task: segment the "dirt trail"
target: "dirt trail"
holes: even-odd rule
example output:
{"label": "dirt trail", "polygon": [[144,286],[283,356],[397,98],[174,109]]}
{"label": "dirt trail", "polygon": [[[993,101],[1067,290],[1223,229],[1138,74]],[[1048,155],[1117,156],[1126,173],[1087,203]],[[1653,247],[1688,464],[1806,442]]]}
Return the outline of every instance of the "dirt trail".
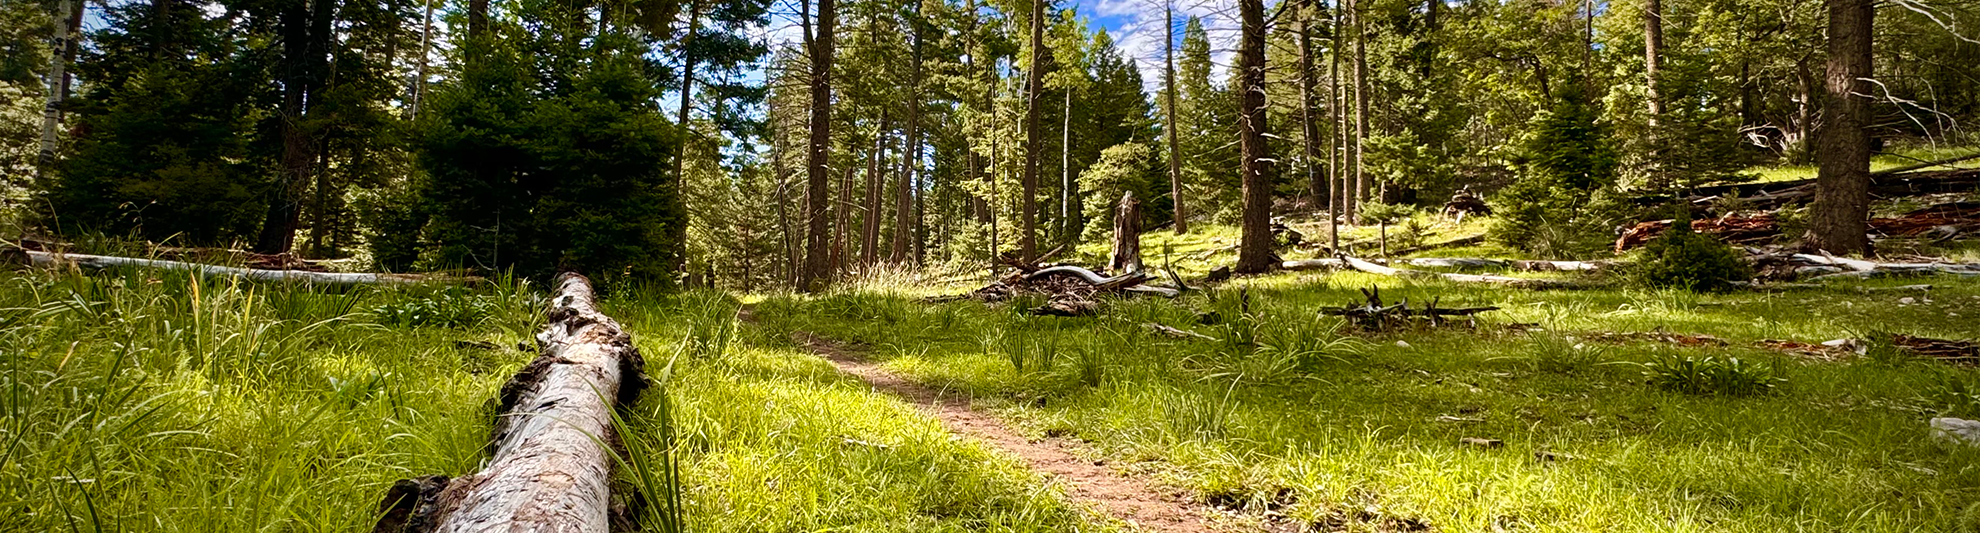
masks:
{"label": "dirt trail", "polygon": [[[1149,532],[1202,532],[1217,531],[1205,517],[1203,506],[1190,502],[1176,491],[1161,488],[1142,478],[1117,473],[1102,462],[1084,460],[1066,451],[1073,444],[1065,439],[1051,438],[1033,441],[1014,431],[994,416],[971,409],[968,399],[944,395],[941,391],[915,383],[860,358],[855,350],[835,341],[805,332],[793,332],[793,341],[828,360],[841,371],[915,405],[941,422],[948,430],[975,438],[1025,462],[1031,468],[1063,483],[1071,497],[1095,510]],[[749,316],[746,309],[740,318],[748,322]]]}

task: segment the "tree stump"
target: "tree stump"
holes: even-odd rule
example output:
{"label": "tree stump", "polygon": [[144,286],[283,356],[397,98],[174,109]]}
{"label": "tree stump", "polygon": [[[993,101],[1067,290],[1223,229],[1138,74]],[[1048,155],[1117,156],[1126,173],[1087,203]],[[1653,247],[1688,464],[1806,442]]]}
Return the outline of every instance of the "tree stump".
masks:
{"label": "tree stump", "polygon": [[1112,252],[1109,264],[1109,270],[1118,273],[1128,273],[1143,271],[1139,238],[1141,218],[1138,201],[1132,191],[1127,191],[1119,202],[1113,228],[1114,233]]}

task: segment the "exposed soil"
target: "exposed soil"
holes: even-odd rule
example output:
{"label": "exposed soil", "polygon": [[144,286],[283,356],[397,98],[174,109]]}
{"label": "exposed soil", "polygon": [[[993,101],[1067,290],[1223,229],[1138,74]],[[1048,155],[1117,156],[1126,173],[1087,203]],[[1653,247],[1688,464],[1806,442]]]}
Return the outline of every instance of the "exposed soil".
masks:
{"label": "exposed soil", "polygon": [[[949,431],[975,438],[1025,462],[1030,468],[1064,484],[1069,496],[1096,511],[1129,524],[1143,532],[1215,532],[1205,514],[1215,512],[1189,500],[1179,491],[1160,487],[1141,477],[1119,473],[1102,462],[1081,459],[1068,451],[1079,444],[1064,438],[1050,437],[1033,441],[1013,430],[993,415],[972,410],[967,399],[915,383],[860,358],[855,350],[838,342],[805,332],[793,332],[793,341],[832,362],[840,371],[860,379],[874,387],[909,402],[940,421]],[[749,321],[747,310],[740,317]]]}

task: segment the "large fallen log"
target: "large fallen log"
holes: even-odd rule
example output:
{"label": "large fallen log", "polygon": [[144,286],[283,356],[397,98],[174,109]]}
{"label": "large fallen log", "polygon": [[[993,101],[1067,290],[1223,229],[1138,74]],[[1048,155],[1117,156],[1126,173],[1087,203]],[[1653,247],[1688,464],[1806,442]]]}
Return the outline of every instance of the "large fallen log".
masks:
{"label": "large fallen log", "polygon": [[237,277],[260,281],[279,282],[296,282],[324,285],[382,284],[403,284],[433,282],[456,282],[471,279],[458,277],[405,274],[320,272],[304,270],[280,270],[241,268],[174,261],[97,255],[56,253],[28,250],[18,250],[32,266],[48,268],[82,268],[96,270],[123,267],[130,267],[199,272],[207,276]]}
{"label": "large fallen log", "polygon": [[647,384],[643,358],[617,323],[597,310],[589,279],[573,273],[559,276],[544,328],[537,336],[540,354],[501,388],[497,422],[491,444],[493,454],[482,471],[450,480],[434,477],[399,481],[381,505],[383,514],[373,533],[421,533],[516,532],[605,533],[611,524],[609,488],[615,451],[607,447],[618,440],[612,421],[614,408],[632,403]]}
{"label": "large fallen log", "polygon": [[1445,273],[1417,270],[1392,268],[1349,256],[1340,256],[1341,260],[1354,269],[1372,273],[1404,278],[1439,278],[1451,281],[1473,283],[1491,283],[1523,288],[1543,289],[1554,288],[1579,288],[1580,284],[1566,281],[1522,278],[1488,275]]}

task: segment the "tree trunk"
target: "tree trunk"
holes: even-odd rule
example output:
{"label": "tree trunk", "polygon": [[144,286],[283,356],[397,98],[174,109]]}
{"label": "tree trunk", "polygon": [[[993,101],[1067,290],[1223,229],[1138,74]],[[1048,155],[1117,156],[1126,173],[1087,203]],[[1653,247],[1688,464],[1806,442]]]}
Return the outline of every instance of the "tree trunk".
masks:
{"label": "tree trunk", "polygon": [[881,176],[881,166],[886,145],[885,140],[891,125],[883,109],[880,125],[875,132],[873,149],[868,153],[866,207],[863,219],[863,227],[862,266],[873,265],[879,260],[878,252],[881,216],[883,209],[881,192],[886,182]]}
{"label": "tree trunk", "polygon": [[1663,106],[1659,90],[1661,57],[1663,46],[1662,9],[1661,0],[1645,0],[1645,68],[1646,96],[1648,107],[1648,124],[1653,148],[1650,154],[1650,187],[1655,190],[1664,190],[1673,186],[1665,169],[1662,159],[1660,122],[1663,111]]}
{"label": "tree trunk", "polygon": [[1347,155],[1345,97],[1340,81],[1344,9],[1336,9],[1330,16],[1332,44],[1329,55],[1329,103],[1328,108],[1330,129],[1329,142],[1329,181],[1332,186],[1329,192],[1330,213],[1329,231],[1330,247],[1336,251],[1340,248],[1338,223],[1343,216],[1349,216],[1352,209],[1349,199],[1350,189],[1345,168],[1348,161]]}
{"label": "tree trunk", "polygon": [[856,164],[849,162],[841,176],[837,201],[833,203],[836,215],[834,238],[831,249],[832,265],[831,275],[836,276],[847,271],[848,260],[846,246],[851,229],[851,211],[857,204],[853,195],[853,177],[856,171]]}
{"label": "tree trunk", "polygon": [[920,2],[916,0],[914,10],[915,19],[909,22],[913,26],[911,38],[912,52],[907,122],[901,153],[903,157],[897,193],[898,202],[892,263],[902,264],[912,261],[918,262],[919,255],[916,249],[916,236],[918,197],[919,189],[916,182],[919,172],[919,133],[922,47],[921,32],[918,22]]}
{"label": "tree trunk", "polygon": [[[820,290],[829,273],[827,249],[829,235],[828,206],[829,157],[831,145],[831,76],[834,48],[833,36],[836,17],[834,0],[817,0],[817,20],[813,24],[808,13],[800,13],[805,19],[804,38],[811,65],[809,142],[807,157],[807,181],[808,221],[806,265],[799,278],[799,291],[810,292]],[[801,0],[801,10],[811,6],[811,1]]]}
{"label": "tree trunk", "polygon": [[468,0],[468,20],[467,35],[469,41],[475,41],[487,33],[488,15],[490,7],[490,0]]}
{"label": "tree trunk", "polygon": [[1299,108],[1302,125],[1302,143],[1304,151],[1304,170],[1309,189],[1309,197],[1316,207],[1325,207],[1329,194],[1321,172],[1316,171],[1320,157],[1318,124],[1314,116],[1314,92],[1315,78],[1311,38],[1313,21],[1318,3],[1311,0],[1304,0],[1299,7],[1299,22],[1298,47],[1300,103]]}
{"label": "tree trunk", "polygon": [[1069,85],[1065,90],[1062,121],[1061,160],[1062,179],[1059,229],[1061,244],[1069,245],[1077,241],[1078,233],[1078,211],[1074,208],[1075,186],[1070,161],[1070,131],[1073,95],[1073,88]]}
{"label": "tree trunk", "polygon": [[1242,184],[1242,212],[1241,245],[1235,271],[1239,273],[1263,273],[1276,264],[1272,248],[1273,238],[1270,226],[1272,192],[1275,173],[1265,135],[1267,131],[1265,79],[1267,65],[1265,55],[1266,32],[1263,0],[1238,0],[1242,29],[1239,63],[1239,84],[1241,95],[1240,137]]}
{"label": "tree trunk", "polygon": [[[681,39],[682,61],[681,81],[676,124],[682,134],[676,156],[672,184],[678,194],[685,194],[685,168],[694,134],[690,121],[695,74],[697,60],[692,47],[698,33],[700,1],[691,1],[688,6],[686,32]],[[682,223],[667,224],[666,229],[669,240],[685,251],[689,229],[684,218]],[[676,275],[685,274],[687,253],[668,254],[670,264],[666,265],[665,272]],[[601,9],[601,13],[609,12],[609,9]]]}
{"label": "tree trunk", "polygon": [[1367,198],[1372,185],[1365,168],[1365,149],[1368,130],[1368,119],[1369,111],[1366,54],[1366,32],[1363,17],[1355,0],[1349,0],[1348,6],[1353,28],[1353,80],[1355,103],[1353,157],[1355,186],[1354,203],[1359,204]]}
{"label": "tree trunk", "polygon": [[59,126],[63,117],[61,107],[67,93],[65,80],[69,77],[67,71],[72,45],[79,37],[79,26],[78,21],[83,5],[79,0],[63,0],[57,4],[57,11],[51,18],[56,24],[52,35],[50,67],[48,73],[37,169],[37,179],[42,178],[53,165],[59,145]]}
{"label": "tree trunk", "polygon": [[924,134],[919,128],[920,114],[923,98],[922,88],[924,48],[922,36],[923,29],[922,4],[917,0],[914,5],[911,24],[914,29],[911,75],[910,118],[909,133],[907,137],[908,147],[903,152],[910,160],[908,177],[914,200],[912,217],[909,224],[913,264],[923,265],[928,241],[925,214],[926,193],[935,189],[926,183],[931,179],[922,166],[924,144],[922,138]]}
{"label": "tree trunk", "polygon": [[[308,285],[330,286],[372,284],[408,284],[473,280],[477,278],[442,277],[409,274],[318,272],[303,270],[285,270],[233,267],[153,259],[77,254],[53,253],[29,250],[23,250],[27,264],[35,267],[64,269],[77,268],[96,270],[116,268],[133,268],[196,272],[204,276],[235,277],[264,282],[290,282]],[[6,250],[0,257],[14,252]]]}
{"label": "tree trunk", "polygon": [[1165,27],[1164,36],[1164,91],[1166,131],[1168,150],[1168,162],[1172,201],[1172,208],[1174,232],[1178,235],[1188,234],[1187,213],[1180,167],[1180,159],[1177,112],[1177,91],[1175,75],[1173,20],[1173,0],[1164,0]]}
{"label": "tree trunk", "polygon": [[1038,160],[1041,155],[1041,138],[1039,105],[1043,90],[1043,73],[1044,59],[1049,53],[1043,42],[1045,10],[1045,0],[1032,0],[1030,28],[1030,59],[1026,74],[1027,78],[1025,121],[1024,127],[1026,136],[1024,170],[1021,181],[1020,218],[1019,254],[1021,262],[1030,263],[1036,258],[1036,222],[1035,218],[1038,175]]}
{"label": "tree trunk", "polygon": [[1131,191],[1126,191],[1120,201],[1113,225],[1113,245],[1108,269],[1115,274],[1133,273],[1143,271],[1140,244],[1140,227],[1141,221],[1140,204]]}
{"label": "tree trunk", "polygon": [[1868,253],[1867,229],[1870,173],[1869,103],[1867,98],[1875,89],[1869,79],[1872,74],[1872,35],[1874,8],[1872,0],[1827,0],[1829,11],[1827,72],[1822,124],[1819,133],[1817,192],[1811,211],[1811,224],[1802,244],[1804,248],[1838,254]]}
{"label": "tree trunk", "polygon": [[428,75],[432,39],[434,4],[435,0],[422,0],[424,4],[424,15],[421,36],[420,54],[415,71],[416,78],[412,86],[412,94],[408,112],[413,119],[418,117],[424,98]]}
{"label": "tree trunk", "polygon": [[255,248],[256,252],[267,254],[289,253],[293,247],[294,235],[300,222],[301,204],[310,183],[317,157],[316,139],[305,123],[316,94],[321,89],[327,75],[331,36],[336,5],[334,0],[316,0],[305,4],[297,4],[282,10],[278,21],[282,34],[282,62],[287,71],[283,81],[281,174],[275,197],[271,199]]}
{"label": "tree trunk", "polygon": [[481,471],[449,480],[439,476],[397,482],[387,494],[375,532],[491,533],[513,531],[605,533],[611,529],[610,492],[615,456],[608,443],[618,442],[613,410],[633,403],[647,384],[642,356],[620,324],[598,311],[589,279],[574,273],[560,274],[545,328],[537,336],[540,354],[502,387],[490,459]]}

